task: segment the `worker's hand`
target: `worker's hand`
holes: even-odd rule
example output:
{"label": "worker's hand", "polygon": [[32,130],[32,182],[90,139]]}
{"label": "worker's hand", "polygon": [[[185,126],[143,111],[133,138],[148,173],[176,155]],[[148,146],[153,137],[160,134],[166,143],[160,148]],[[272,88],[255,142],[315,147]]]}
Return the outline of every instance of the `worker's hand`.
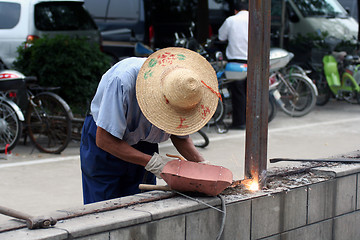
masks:
{"label": "worker's hand", "polygon": [[146,170],[152,173],[157,177],[161,179],[162,179],[160,175],[160,174],[162,171],[167,162],[178,159],[180,159],[179,157],[171,155],[169,156],[162,156],[157,153],[154,153],[154,154],[150,160],[145,167]]}

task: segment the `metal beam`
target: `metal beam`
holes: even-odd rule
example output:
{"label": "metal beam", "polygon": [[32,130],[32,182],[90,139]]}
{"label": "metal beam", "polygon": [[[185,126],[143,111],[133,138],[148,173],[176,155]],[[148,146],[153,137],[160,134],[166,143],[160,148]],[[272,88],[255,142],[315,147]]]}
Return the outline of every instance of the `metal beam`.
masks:
{"label": "metal beam", "polygon": [[249,0],[249,34],[248,57],[247,101],[246,120],[246,134],[245,157],[245,177],[255,179],[262,185],[266,177],[267,161],[267,145],[268,121],[269,67],[270,34],[271,14],[271,1],[265,0]]}

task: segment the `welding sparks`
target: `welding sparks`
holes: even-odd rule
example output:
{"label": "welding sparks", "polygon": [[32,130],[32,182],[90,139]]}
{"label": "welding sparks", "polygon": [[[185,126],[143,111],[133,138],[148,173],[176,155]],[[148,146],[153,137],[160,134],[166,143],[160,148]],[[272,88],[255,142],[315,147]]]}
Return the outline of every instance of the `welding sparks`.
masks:
{"label": "welding sparks", "polygon": [[245,187],[249,190],[255,192],[253,191],[258,191],[260,187],[259,186],[259,181],[258,183],[257,179],[246,179],[244,180],[240,183],[244,184]]}
{"label": "welding sparks", "polygon": [[256,191],[259,190],[259,186],[258,182],[252,181],[248,187],[248,189],[252,191]]}

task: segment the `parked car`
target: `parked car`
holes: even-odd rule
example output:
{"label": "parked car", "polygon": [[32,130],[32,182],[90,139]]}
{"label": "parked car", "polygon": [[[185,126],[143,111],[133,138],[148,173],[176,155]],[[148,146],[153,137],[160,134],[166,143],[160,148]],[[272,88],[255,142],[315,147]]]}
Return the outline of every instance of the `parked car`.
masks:
{"label": "parked car", "polygon": [[[202,35],[209,38],[208,34],[215,33],[225,19],[228,14],[229,8],[227,1],[220,2],[217,0],[208,0],[209,14],[209,18],[207,19],[202,15],[200,17],[198,7],[199,1],[195,0],[176,0],[172,1],[166,0],[106,0],[102,1],[96,0],[85,0],[85,7],[90,13],[92,17],[95,21],[102,35],[104,52],[108,53],[115,59],[134,55],[134,47],[137,42],[145,43],[155,49],[172,46],[175,42],[175,32],[182,33],[189,36],[189,28],[194,21],[196,25],[194,33],[196,38],[200,30]],[[205,32],[210,28],[210,32]],[[201,24],[206,27],[200,27]],[[208,20],[209,28],[206,21]]]}
{"label": "parked car", "polygon": [[[358,33],[358,23],[342,6],[337,0],[316,0],[311,1],[301,0],[285,0],[285,13],[283,21],[284,35],[290,39],[294,39],[299,35],[305,36],[308,33],[319,34],[326,32],[331,36],[346,40],[357,39]],[[282,0],[272,0],[272,20],[276,19],[281,22],[281,5]]]}
{"label": "parked car", "polygon": [[17,56],[17,48],[25,42],[30,42],[35,39],[45,35],[53,36],[59,34],[64,34],[74,36],[85,37],[94,42],[101,43],[100,34],[95,23],[83,6],[84,1],[80,0],[6,0],[0,0],[0,58],[7,67],[11,68],[13,63]]}

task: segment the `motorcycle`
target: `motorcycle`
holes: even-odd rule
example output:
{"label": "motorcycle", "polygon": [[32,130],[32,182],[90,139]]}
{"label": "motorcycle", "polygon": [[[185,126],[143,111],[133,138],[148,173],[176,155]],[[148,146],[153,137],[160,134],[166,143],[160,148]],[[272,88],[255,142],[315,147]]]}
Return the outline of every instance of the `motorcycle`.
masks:
{"label": "motorcycle", "polygon": [[322,40],[313,41],[311,47],[309,57],[306,61],[301,63],[302,67],[304,68],[307,75],[313,80],[318,90],[318,95],[316,105],[322,106],[329,102],[332,97],[338,100],[344,100],[350,103],[360,103],[360,70],[359,72],[360,61],[359,56],[350,55],[343,51],[339,52],[334,51],[343,40],[329,36]]}
{"label": "motorcycle", "polygon": [[[276,105],[287,114],[293,117],[300,117],[310,112],[313,108],[315,106],[317,94],[317,89],[312,80],[305,75],[298,72],[291,72],[286,67],[294,55],[286,50],[278,48],[272,48],[270,51],[270,59],[269,96],[269,100],[268,121],[270,122],[275,117],[277,110]],[[247,64],[233,62],[225,63],[222,59],[222,53],[216,53],[217,62],[215,65],[217,69],[221,92],[224,92],[224,88],[226,88],[226,83],[233,81],[240,81],[246,78],[247,74]],[[219,116],[215,116],[214,123],[221,122],[224,116],[220,116],[226,110],[219,110]],[[229,106],[225,103],[219,103],[219,108],[221,109]],[[231,97],[229,94],[224,94],[225,101]],[[229,92],[225,90],[225,93]]]}
{"label": "motorcycle", "polygon": [[334,50],[341,40],[334,38],[326,38],[325,42],[330,48],[331,52],[323,56],[322,63],[323,61],[323,69],[327,85],[324,90],[325,96],[323,101],[323,105],[327,103],[332,95],[339,100],[344,100],[350,103],[356,103],[360,104],[360,74],[359,70],[360,62],[359,56],[355,56],[349,55],[345,52],[334,52]]}
{"label": "motorcycle", "polygon": [[[219,101],[217,109],[213,117],[209,122],[210,125],[215,125],[218,127],[218,131],[227,131],[222,129],[227,129],[227,126],[224,122],[225,117],[230,117],[232,110],[231,95],[228,89],[229,82],[237,81],[241,81],[245,79],[247,75],[247,64],[231,62],[227,63],[224,60],[222,52],[219,51],[215,53],[215,57],[216,61],[211,63],[217,73],[218,80],[219,84],[219,90],[222,97]],[[270,122],[275,118],[277,111],[276,105],[276,101],[272,94],[269,94],[268,115],[268,122]],[[269,91],[274,91],[276,90],[270,87]],[[221,129],[220,125],[224,126]]]}

